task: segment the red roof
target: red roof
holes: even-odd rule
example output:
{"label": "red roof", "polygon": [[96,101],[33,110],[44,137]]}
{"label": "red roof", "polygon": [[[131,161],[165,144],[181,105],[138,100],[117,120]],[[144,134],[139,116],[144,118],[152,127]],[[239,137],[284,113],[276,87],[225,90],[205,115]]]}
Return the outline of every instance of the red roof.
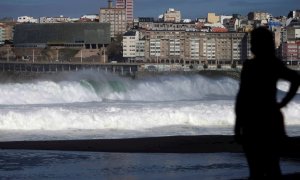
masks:
{"label": "red roof", "polygon": [[217,27],[215,27],[210,30],[213,32],[227,32],[229,31],[225,28]]}

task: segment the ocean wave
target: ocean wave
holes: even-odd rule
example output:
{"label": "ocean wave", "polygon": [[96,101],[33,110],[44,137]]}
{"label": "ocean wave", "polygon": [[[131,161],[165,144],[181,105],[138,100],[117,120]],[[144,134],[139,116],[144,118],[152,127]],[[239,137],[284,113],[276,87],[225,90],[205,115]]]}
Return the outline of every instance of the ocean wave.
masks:
{"label": "ocean wave", "polygon": [[138,80],[134,80],[127,78],[118,77],[109,75],[101,74],[96,75],[91,73],[82,74],[71,74],[73,77],[65,77],[61,81],[47,80],[37,80],[33,82],[13,83],[0,84],[0,93],[2,97],[0,100],[0,104],[4,105],[11,104],[48,104],[65,103],[102,101],[103,99],[107,100],[130,101],[167,101],[190,100],[195,100],[218,97],[234,97],[238,88],[238,82],[235,80],[227,77],[217,78],[219,79],[206,77],[200,75],[182,76],[163,76],[151,77]]}
{"label": "ocean wave", "polygon": [[[109,130],[118,131],[122,130],[139,131],[144,131],[147,129],[174,126],[183,127],[187,126],[203,128],[205,127],[209,128],[216,127],[228,128],[232,129],[235,121],[234,104],[233,100],[217,101],[207,101],[195,101],[167,102],[159,103],[155,102],[151,103],[139,103],[121,102],[117,103],[105,102],[83,103],[75,104],[55,105],[13,106],[0,109],[0,130],[49,130],[53,131],[70,130]],[[300,125],[300,121],[299,117],[300,111],[300,106],[299,102],[291,102],[283,111],[285,118],[285,124],[291,126]]]}

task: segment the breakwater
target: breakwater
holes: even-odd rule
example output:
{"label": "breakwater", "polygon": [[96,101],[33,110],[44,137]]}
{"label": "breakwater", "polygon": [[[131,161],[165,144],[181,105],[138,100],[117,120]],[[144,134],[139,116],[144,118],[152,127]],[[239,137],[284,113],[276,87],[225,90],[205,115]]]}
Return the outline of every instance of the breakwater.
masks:
{"label": "breakwater", "polygon": [[78,71],[85,70],[102,71],[116,73],[121,75],[132,74],[136,74],[134,73],[138,71],[138,64],[113,63],[100,64],[98,63],[66,63],[62,62],[54,63],[44,63],[39,62],[35,63],[29,62],[0,62],[0,71],[5,72],[22,72],[47,73],[51,73],[69,71]]}
{"label": "breakwater", "polygon": [[[84,63],[78,62],[14,62],[0,61],[0,73],[31,75],[36,74],[51,74],[61,72],[69,72],[84,71],[89,70],[97,72],[107,72],[118,75],[124,76],[128,76],[136,78],[140,78],[144,77],[162,75],[188,75],[199,74],[212,77],[215,76],[226,76],[231,77],[238,80],[240,78],[241,66],[234,68],[229,67],[231,66],[225,66],[219,67],[211,65],[206,68],[200,65],[196,66],[191,69],[184,66],[180,64],[154,64],[132,63],[98,63],[88,62]],[[299,72],[300,72],[300,66],[294,66],[289,68],[291,68]]]}

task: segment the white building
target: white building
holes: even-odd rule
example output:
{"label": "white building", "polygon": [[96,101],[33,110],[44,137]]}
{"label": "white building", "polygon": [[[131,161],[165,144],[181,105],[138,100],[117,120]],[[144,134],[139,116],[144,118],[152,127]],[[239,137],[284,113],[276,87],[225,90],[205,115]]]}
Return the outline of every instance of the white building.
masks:
{"label": "white building", "polygon": [[224,20],[226,19],[230,19],[234,16],[230,16],[222,15],[220,17],[220,23],[223,24],[224,24]]}
{"label": "white building", "polygon": [[194,37],[190,38],[190,56],[192,60],[196,60],[199,59],[200,55],[199,57],[200,51],[200,38],[199,38]]}
{"label": "white building", "polygon": [[0,45],[4,44],[5,39],[4,36],[5,32],[4,25],[3,27],[0,23]]}
{"label": "white building", "polygon": [[169,40],[169,44],[170,56],[180,56],[181,47],[180,38],[174,38]]}
{"label": "white building", "polygon": [[130,59],[134,59],[136,58],[137,44],[138,40],[139,42],[139,32],[137,31],[127,31],[123,36],[123,57]]}
{"label": "white building", "polygon": [[65,17],[61,15],[62,16],[56,17],[40,17],[39,19],[39,23],[64,23],[71,22],[71,19],[69,17]]}
{"label": "white building", "polygon": [[[161,40],[157,38],[155,39],[150,39],[150,55],[151,57],[155,57],[157,60],[161,55]],[[171,53],[171,50],[170,51]]]}
{"label": "white building", "polygon": [[81,20],[85,20],[94,21],[99,20],[99,16],[97,15],[92,14],[88,15],[84,15],[81,17],[80,18]]}
{"label": "white building", "polygon": [[179,11],[174,10],[176,9],[170,8],[169,9],[166,13],[165,12],[163,16],[164,18],[164,22],[173,22],[177,23],[181,21],[181,12]]}
{"label": "white building", "polygon": [[144,60],[145,54],[145,40],[138,40],[136,44],[136,60]]}
{"label": "white building", "polygon": [[21,16],[17,18],[17,22],[22,23],[38,23],[38,20],[33,18],[34,17],[26,16]]}

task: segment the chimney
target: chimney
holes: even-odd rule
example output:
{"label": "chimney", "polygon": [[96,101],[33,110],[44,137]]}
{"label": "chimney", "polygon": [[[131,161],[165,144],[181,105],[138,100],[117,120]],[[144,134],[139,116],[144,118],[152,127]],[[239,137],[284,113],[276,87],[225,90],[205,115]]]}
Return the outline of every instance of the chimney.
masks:
{"label": "chimney", "polygon": [[113,8],[113,5],[112,0],[108,0],[108,8]]}

